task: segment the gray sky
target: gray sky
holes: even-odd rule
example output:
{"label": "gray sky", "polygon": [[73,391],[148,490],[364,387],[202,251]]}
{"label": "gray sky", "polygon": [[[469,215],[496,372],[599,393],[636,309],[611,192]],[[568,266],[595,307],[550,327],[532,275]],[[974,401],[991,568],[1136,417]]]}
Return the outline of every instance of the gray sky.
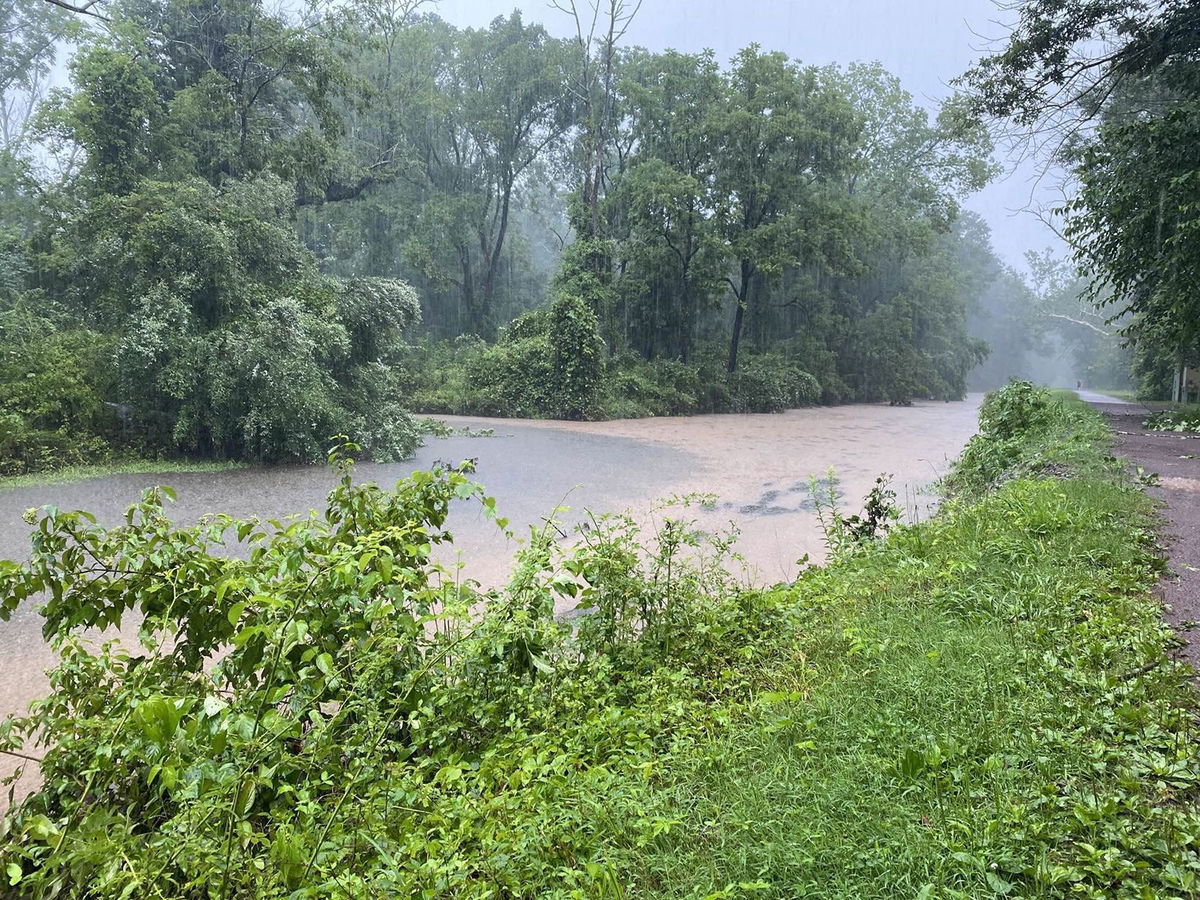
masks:
{"label": "gray sky", "polygon": [[[994,0],[712,0],[645,0],[624,41],[657,50],[669,47],[689,52],[710,47],[723,62],[752,42],[770,50],[780,50],[806,63],[820,64],[878,60],[897,76],[918,101],[932,107],[950,92],[949,82],[964,71],[986,47],[989,39],[1004,36]],[[1003,259],[1022,268],[1024,251],[1063,247],[1054,234],[1026,209],[1053,205],[1055,191],[1034,185],[1041,168],[1001,152],[997,153],[1007,172],[965,205],[982,215],[992,228],[994,245]],[[434,9],[445,19],[459,26],[483,26],[496,16],[520,8],[527,20],[542,22],[553,34],[573,35],[573,23],[544,0],[439,0]]]}

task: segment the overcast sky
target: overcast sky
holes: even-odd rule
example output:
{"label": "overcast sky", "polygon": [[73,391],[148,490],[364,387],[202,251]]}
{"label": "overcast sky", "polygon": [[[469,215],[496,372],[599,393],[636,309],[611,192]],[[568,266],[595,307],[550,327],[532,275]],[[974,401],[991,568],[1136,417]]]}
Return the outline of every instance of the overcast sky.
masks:
{"label": "overcast sky", "polygon": [[[992,0],[645,0],[624,41],[657,50],[669,47],[690,52],[710,47],[724,63],[746,44],[757,43],[767,50],[780,50],[806,63],[820,64],[878,60],[899,77],[916,99],[932,108],[951,91],[950,81],[970,66],[992,39],[1004,36],[1001,14]],[[1008,158],[999,151],[1005,174],[965,205],[982,215],[992,228],[994,245],[1004,260],[1023,268],[1023,254],[1029,249],[1063,248],[1053,233],[1028,209],[1043,208],[1053,204],[1054,191],[1037,185],[1039,165]],[[439,0],[433,8],[445,19],[459,26],[483,26],[497,16],[519,8],[527,20],[542,22],[551,32],[563,36],[574,33],[571,21],[544,0]]]}

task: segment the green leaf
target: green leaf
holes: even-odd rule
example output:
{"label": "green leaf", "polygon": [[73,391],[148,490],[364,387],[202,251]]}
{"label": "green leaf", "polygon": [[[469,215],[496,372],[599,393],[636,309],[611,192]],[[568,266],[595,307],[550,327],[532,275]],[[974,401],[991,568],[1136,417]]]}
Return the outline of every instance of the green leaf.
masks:
{"label": "green leaf", "polygon": [[216,716],[228,708],[229,704],[221,698],[210,694],[204,701],[203,708],[206,716],[212,717]]}
{"label": "green leaf", "polygon": [[231,626],[236,626],[242,614],[248,605],[248,601],[239,601],[231,606],[227,614],[227,618]]}

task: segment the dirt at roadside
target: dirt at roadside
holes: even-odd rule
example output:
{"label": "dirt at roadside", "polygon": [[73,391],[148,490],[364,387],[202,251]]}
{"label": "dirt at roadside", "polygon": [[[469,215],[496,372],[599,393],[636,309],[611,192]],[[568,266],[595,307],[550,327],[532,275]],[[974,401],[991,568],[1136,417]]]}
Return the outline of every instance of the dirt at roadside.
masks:
{"label": "dirt at roadside", "polygon": [[1158,476],[1156,483],[1147,484],[1147,494],[1162,502],[1163,538],[1169,557],[1170,573],[1159,583],[1165,605],[1165,617],[1186,643],[1178,655],[1200,671],[1200,436],[1146,430],[1141,424],[1153,410],[1140,404],[1092,402],[1106,418],[1115,436],[1115,454]]}

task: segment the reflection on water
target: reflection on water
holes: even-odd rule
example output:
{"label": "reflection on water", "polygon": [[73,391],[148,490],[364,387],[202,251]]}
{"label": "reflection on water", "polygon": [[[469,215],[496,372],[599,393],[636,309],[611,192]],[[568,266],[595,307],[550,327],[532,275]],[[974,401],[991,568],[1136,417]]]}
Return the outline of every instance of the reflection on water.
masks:
{"label": "reflection on water", "polygon": [[[601,512],[629,510],[646,519],[658,498],[695,492],[718,495],[714,506],[691,510],[703,528],[716,532],[735,522],[742,535],[738,548],[751,568],[750,578],[768,584],[793,577],[799,557],[821,558],[823,549],[807,478],[835,468],[847,503],[855,511],[879,472],[891,473],[898,497],[910,517],[925,514],[932,498],[921,490],[942,474],[975,430],[980,395],[961,403],[923,403],[907,409],[864,405],[798,410],[776,415],[722,415],[590,423],[537,422],[448,417],[450,425],[494,429],[494,436],[431,439],[414,460],[399,464],[362,464],[357,477],[386,485],[436,461],[477,460],[477,475],[519,535],[561,504],[571,507],[564,520],[577,522],[583,509]],[[20,518],[26,507],[46,505],[93,511],[102,523],[117,523],[124,508],[151,484],[168,483],[179,493],[170,515],[187,524],[210,512],[277,518],[321,508],[335,476],[319,466],[169,475],[117,475],[84,482],[0,491],[0,558],[25,558],[29,528]],[[40,638],[40,619],[28,608],[0,627],[0,652],[5,660],[0,681],[0,715],[20,709],[46,686],[43,670],[52,661]],[[451,524],[467,575],[489,585],[503,582],[515,547],[474,507],[462,506],[452,514]]]}

